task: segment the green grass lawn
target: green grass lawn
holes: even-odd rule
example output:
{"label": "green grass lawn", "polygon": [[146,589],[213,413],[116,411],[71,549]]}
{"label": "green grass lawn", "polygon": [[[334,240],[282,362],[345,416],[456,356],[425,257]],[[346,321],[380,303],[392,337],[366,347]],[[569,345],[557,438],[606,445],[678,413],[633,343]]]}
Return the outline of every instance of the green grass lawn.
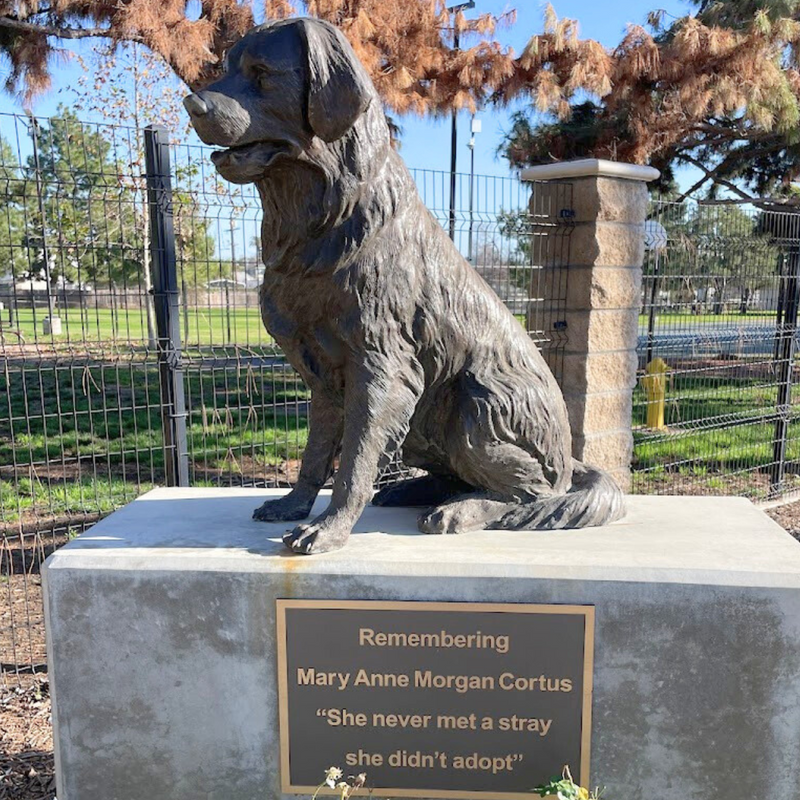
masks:
{"label": "green grass lawn", "polygon": [[[47,368],[34,361],[11,369],[8,397],[0,406],[0,510],[0,522],[11,525],[38,519],[45,527],[51,520],[107,513],[164,481],[165,457],[157,365],[135,358],[102,365],[52,364]],[[697,378],[678,374],[669,388],[666,408],[667,434],[645,430],[646,401],[640,386],[634,392],[635,486],[638,492],[699,490],[714,493],[744,493],[754,497],[765,496],[769,487],[764,467],[771,462],[775,422],[758,418],[775,413],[776,387],[759,380],[726,376]],[[307,437],[307,391],[292,371],[271,367],[202,369],[199,362],[189,364],[186,377],[190,473],[192,485],[231,485],[255,481],[286,482],[291,476],[286,467],[300,459]],[[800,416],[789,425],[788,459],[800,459]],[[730,477],[736,474],[746,476],[740,483]],[[800,403],[800,386],[793,395]]]}
{"label": "green grass lawn", "polygon": [[[181,334],[184,345],[270,345],[272,341],[261,320],[259,308],[247,307],[191,307],[181,311]],[[116,310],[100,308],[74,309],[61,310],[62,335],[54,338],[59,342],[91,342],[112,341],[139,344],[147,343],[147,320],[143,309],[130,307]],[[776,312],[750,312],[746,315],[731,313],[720,315],[707,314],[659,313],[656,318],[656,325],[658,329],[687,327],[692,325],[727,326],[742,324],[773,324]],[[5,332],[6,343],[16,343],[16,335],[8,333],[9,329],[20,333],[27,344],[38,340],[50,342],[50,337],[42,332],[46,309],[19,308],[15,313],[14,324],[10,326],[7,311],[0,313],[0,335]],[[649,318],[645,315],[639,315],[640,328],[645,329]],[[516,318],[525,327],[525,314],[516,314]]]}
{"label": "green grass lawn", "polygon": [[[181,335],[185,345],[268,345],[273,342],[263,325],[258,308],[200,308],[188,308],[181,313]],[[59,342],[89,342],[112,341],[140,344],[147,344],[147,320],[143,308],[114,309],[66,309],[60,312],[62,323],[62,335],[54,338]],[[45,309],[19,308],[15,314],[14,326],[8,326],[8,311],[0,313],[0,333],[11,328],[20,333],[27,344],[39,340],[49,342],[51,338],[43,333],[43,320],[47,314]],[[16,337],[6,336],[6,343],[16,342]]]}
{"label": "green grass lawn", "polygon": [[[691,373],[675,375],[667,391],[665,413],[666,433],[645,429],[647,399],[640,385],[634,390],[634,480],[637,490],[643,493],[668,490],[670,486],[712,493],[746,494],[756,498],[768,495],[769,490],[768,469],[773,460],[773,445],[776,427],[775,416],[777,388],[771,378],[751,379],[727,375],[698,377]],[[790,415],[786,456],[788,460],[800,460],[800,405],[796,405],[798,410]],[[795,385],[792,394],[793,404],[800,404],[800,387]]]}
{"label": "green grass lawn", "polygon": [[[139,359],[103,365],[52,364],[49,368],[34,361],[9,368],[9,391],[0,408],[0,523],[12,523],[34,517],[45,520],[62,516],[104,513],[127,502],[153,486],[164,482],[165,456],[157,365]],[[200,362],[188,366],[185,381],[190,472],[193,485],[241,483],[243,476],[251,481],[286,480],[280,468],[300,457],[307,438],[307,391],[293,371],[269,367],[200,369]]]}
{"label": "green grass lawn", "polygon": [[[123,349],[100,346],[86,356],[67,359],[45,353],[9,360],[7,394],[0,393],[0,526],[109,512],[165,479],[165,459],[158,369],[154,356],[141,347]],[[255,308],[233,310],[193,309],[182,320],[188,350],[185,382],[190,473],[193,485],[237,484],[258,481],[285,483],[293,477],[307,439],[307,391],[292,371],[263,362],[213,361],[225,357],[213,345],[243,344],[268,357],[275,352]],[[762,494],[768,490],[765,467],[771,462],[775,420],[759,418],[773,414],[777,396],[774,376],[742,377],[735,362],[721,375],[678,373],[673,377],[667,393],[667,434],[644,430],[646,400],[640,386],[634,392],[635,484],[637,491],[664,491],[693,485],[705,491]],[[79,354],[83,342],[120,341],[140,344],[146,340],[146,321],[142,312],[117,315],[106,309],[65,312],[63,341],[73,341]],[[800,460],[800,417],[789,424],[788,458]],[[20,329],[28,344],[36,341],[34,313],[20,310]],[[662,314],[663,320],[717,322],[743,318]],[[752,478],[745,487],[730,481],[734,473]],[[745,319],[766,319],[766,315],[755,311]],[[800,386],[793,395],[800,409]]]}
{"label": "green grass lawn", "polygon": [[[744,315],[734,311],[726,311],[722,314],[696,314],[677,312],[660,312],[656,314],[656,327],[675,327],[701,324],[706,325],[721,325],[730,326],[740,324],[767,324],[774,323],[777,312],[773,311],[751,311]],[[639,314],[639,321],[640,327],[647,327],[649,316],[645,314]]]}

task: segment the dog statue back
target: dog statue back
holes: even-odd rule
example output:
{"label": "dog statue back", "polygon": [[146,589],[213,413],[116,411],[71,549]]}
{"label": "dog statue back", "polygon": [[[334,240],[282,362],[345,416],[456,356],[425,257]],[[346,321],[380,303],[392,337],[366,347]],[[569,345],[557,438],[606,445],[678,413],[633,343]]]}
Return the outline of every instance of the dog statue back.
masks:
{"label": "dog statue back", "polygon": [[[312,392],[308,443],[296,487],[285,497],[264,503],[253,516],[266,521],[305,519],[338,460],[330,505],[320,516],[289,531],[283,540],[295,553],[319,553],[342,547],[366,504],[422,506],[418,527],[426,533],[456,533],[473,529],[571,528],[605,524],[624,515],[622,492],[606,473],[573,460],[567,411],[560,389],[534,343],[502,302],[464,258],[421,201],[411,175],[393,147],[379,96],[344,35],[325,21],[297,18],[254,28],[230,50],[223,78],[184,101],[200,139],[221,148],[211,157],[220,174],[233,183],[256,183],[263,208],[262,238],[265,273],[260,295],[263,322]],[[405,463],[425,471],[425,475],[388,486],[372,497],[372,487],[380,470],[399,450]]]}

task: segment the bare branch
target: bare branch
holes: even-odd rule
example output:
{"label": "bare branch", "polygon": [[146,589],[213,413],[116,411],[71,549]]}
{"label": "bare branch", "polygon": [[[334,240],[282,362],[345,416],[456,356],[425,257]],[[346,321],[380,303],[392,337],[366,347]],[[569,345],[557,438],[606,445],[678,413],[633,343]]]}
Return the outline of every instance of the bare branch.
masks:
{"label": "bare branch", "polygon": [[705,174],[701,179],[694,184],[687,190],[680,195],[675,201],[676,203],[680,203],[689,197],[704,184],[711,179],[711,174]]}
{"label": "bare branch", "polygon": [[[748,194],[730,181],[715,175],[715,170],[709,170],[699,161],[684,154],[681,158],[704,172],[707,179],[711,179],[716,183],[728,189],[739,196],[740,200],[720,201],[711,202],[714,204],[735,204],[743,201],[763,210],[769,211],[778,208],[797,208],[799,203],[791,198],[784,200],[760,197]],[[679,199],[685,199],[687,192]]]}
{"label": "bare branch", "polygon": [[[108,38],[113,36],[112,28],[80,28],[58,27],[25,21],[6,16],[0,16],[0,26],[28,33],[34,33],[56,38],[76,40],[86,38]],[[126,39],[141,42],[142,38],[135,35],[126,35]]]}
{"label": "bare branch", "polygon": [[681,154],[680,158],[701,170],[707,178],[737,194],[740,198],[752,201],[758,199],[751,195],[741,189],[729,180],[721,178],[715,172],[722,166],[720,165],[710,171],[703,163],[686,154]]}

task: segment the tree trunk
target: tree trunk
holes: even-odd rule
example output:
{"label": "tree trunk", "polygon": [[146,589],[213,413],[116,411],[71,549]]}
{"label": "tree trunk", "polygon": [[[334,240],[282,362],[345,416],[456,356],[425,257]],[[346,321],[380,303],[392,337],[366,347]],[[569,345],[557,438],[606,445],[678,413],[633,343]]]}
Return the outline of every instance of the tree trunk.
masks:
{"label": "tree trunk", "polygon": [[722,315],[724,308],[724,300],[725,282],[723,281],[714,280],[715,289],[715,293],[712,311],[713,315]]}
{"label": "tree trunk", "polygon": [[741,290],[740,304],[739,311],[741,315],[746,315],[748,312],[748,307],[751,296],[751,292],[749,288],[743,286]]}

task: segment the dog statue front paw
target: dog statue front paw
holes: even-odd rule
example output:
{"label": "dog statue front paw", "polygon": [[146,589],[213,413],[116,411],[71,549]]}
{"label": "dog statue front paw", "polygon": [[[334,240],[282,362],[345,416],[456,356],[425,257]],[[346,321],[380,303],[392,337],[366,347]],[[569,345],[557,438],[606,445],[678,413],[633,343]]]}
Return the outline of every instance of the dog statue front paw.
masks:
{"label": "dog statue front paw", "polygon": [[314,501],[290,494],[286,496],[265,502],[253,512],[252,519],[264,522],[293,521],[308,518]]}
{"label": "dog statue front paw", "polygon": [[334,515],[324,518],[320,517],[310,523],[300,525],[285,534],[283,538],[284,544],[295,553],[306,555],[318,554],[337,550],[344,546],[349,537],[352,525],[346,524],[340,519]]}

